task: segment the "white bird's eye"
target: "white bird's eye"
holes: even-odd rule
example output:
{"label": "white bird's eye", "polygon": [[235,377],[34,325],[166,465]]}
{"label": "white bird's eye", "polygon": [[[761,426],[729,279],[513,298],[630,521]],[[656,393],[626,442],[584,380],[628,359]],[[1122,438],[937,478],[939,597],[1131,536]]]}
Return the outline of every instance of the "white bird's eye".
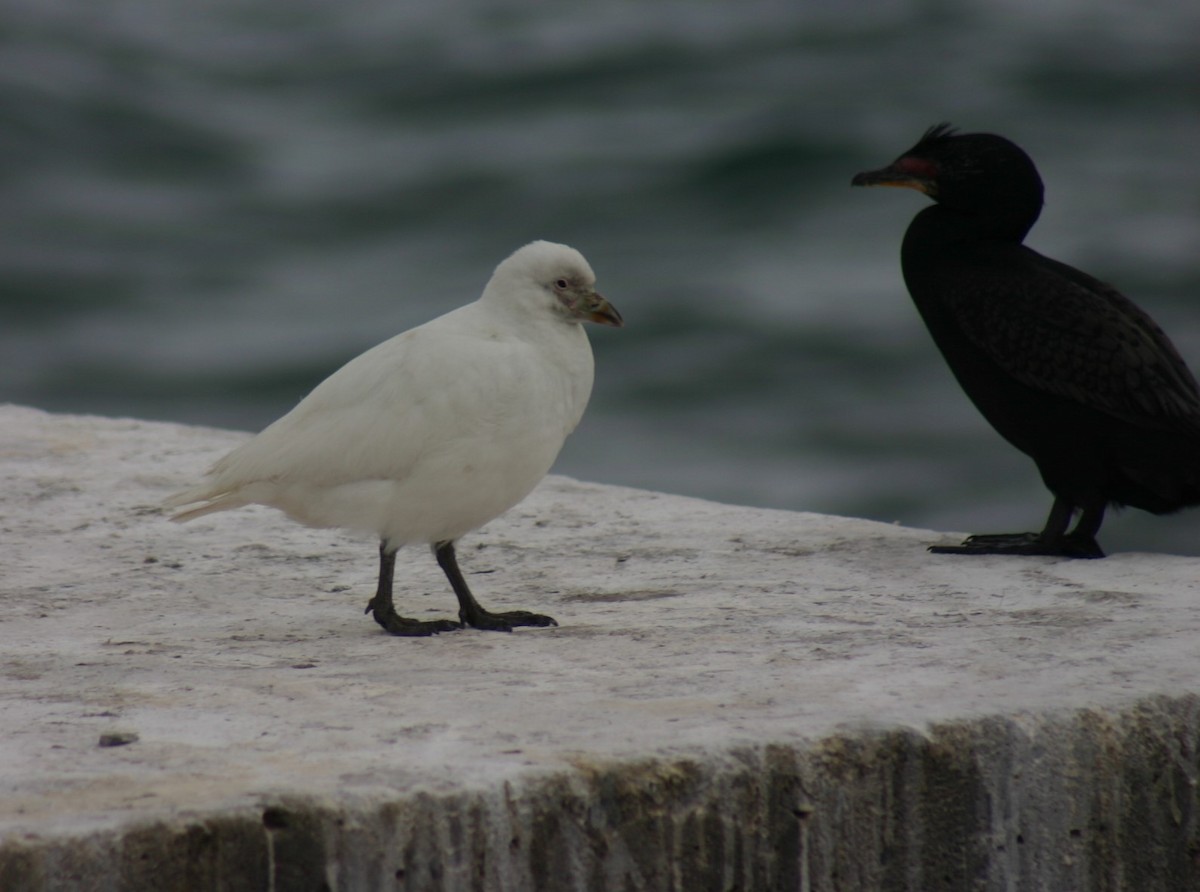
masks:
{"label": "white bird's eye", "polygon": [[569,286],[569,282],[564,278],[559,278],[554,283],[556,288],[560,290],[566,290]]}

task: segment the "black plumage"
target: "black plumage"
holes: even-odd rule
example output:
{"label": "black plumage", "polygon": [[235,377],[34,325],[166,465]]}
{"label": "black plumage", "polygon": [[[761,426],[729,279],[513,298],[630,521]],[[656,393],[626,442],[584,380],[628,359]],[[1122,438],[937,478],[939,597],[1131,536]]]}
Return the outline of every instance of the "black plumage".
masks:
{"label": "black plumage", "polygon": [[905,283],[934,340],[966,394],[1001,435],[1034,460],[1055,502],[1042,532],[971,536],[960,546],[934,547],[935,552],[977,554],[1000,553],[1104,557],[1095,537],[1108,506],[1130,505],[1159,515],[1200,503],[1200,386],[1166,335],[1143,310],[1110,286],[1077,269],[1043,256],[1021,243],[1041,212],[1044,186],[1030,157],[1012,141],[990,133],[958,133],[945,124],[929,129],[914,147],[883,169],[857,174],[851,184],[900,186],[918,189],[936,202],[916,215],[904,236],[901,255]]}

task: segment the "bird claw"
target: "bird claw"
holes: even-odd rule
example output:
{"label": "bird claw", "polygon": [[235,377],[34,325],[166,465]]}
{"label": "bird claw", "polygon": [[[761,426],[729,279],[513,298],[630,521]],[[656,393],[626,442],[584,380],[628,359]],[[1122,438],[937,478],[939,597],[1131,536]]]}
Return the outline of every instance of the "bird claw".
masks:
{"label": "bird claw", "polygon": [[482,630],[511,632],[514,628],[524,626],[545,627],[558,625],[557,621],[549,616],[521,610],[507,612],[495,613],[484,611],[468,616],[460,612],[460,619],[464,625],[468,625],[473,628]]}
{"label": "bird claw", "polygon": [[1072,558],[1091,559],[1104,558],[1105,554],[1093,537],[1070,534],[1052,539],[1048,539],[1037,533],[1018,533],[1014,534],[982,534],[969,536],[958,546],[929,546],[928,551],[935,554],[1052,556]]}
{"label": "bird claw", "polygon": [[[374,611],[374,617],[379,625],[391,635],[406,637],[425,637],[435,635],[441,632],[455,631],[462,628],[462,624],[451,620],[440,620],[422,621],[403,617],[392,610],[388,612]],[[374,606],[368,606],[368,613],[372,610]]]}

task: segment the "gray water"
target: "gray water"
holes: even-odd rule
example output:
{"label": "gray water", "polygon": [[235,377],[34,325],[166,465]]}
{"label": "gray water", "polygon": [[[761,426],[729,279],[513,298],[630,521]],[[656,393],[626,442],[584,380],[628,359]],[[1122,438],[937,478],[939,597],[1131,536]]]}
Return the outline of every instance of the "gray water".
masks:
{"label": "gray water", "polygon": [[[381,339],[476,297],[497,261],[534,237],[566,242],[584,251],[628,328],[592,331],[599,370],[591,409],[557,465],[567,475],[746,504],[847,514],[955,531],[1038,529],[1050,504],[1031,462],[1003,442],[975,412],[947,372],[905,293],[897,263],[901,234],[925,198],[903,190],[850,190],[853,173],[888,162],[938,120],[1006,134],[1031,152],[1047,184],[1047,206],[1029,244],[1114,283],[1157,317],[1195,367],[1200,357],[1200,4],[1127,0],[809,3],[532,3],[281,0],[4,0],[0,5],[0,399],[58,410],[260,429],[345,360]],[[1131,511],[1109,519],[1101,538],[1110,551],[1134,548],[1200,554],[1200,510],[1162,519]]]}

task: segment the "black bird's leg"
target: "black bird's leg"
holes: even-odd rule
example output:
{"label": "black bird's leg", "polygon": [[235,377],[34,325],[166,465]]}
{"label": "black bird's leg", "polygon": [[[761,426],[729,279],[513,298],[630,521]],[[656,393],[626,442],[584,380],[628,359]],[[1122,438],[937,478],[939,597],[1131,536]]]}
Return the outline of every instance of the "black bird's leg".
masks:
{"label": "black bird's leg", "polygon": [[458,566],[453,540],[433,544],[433,550],[439,565],[445,573],[459,601],[460,606],[459,617],[463,623],[477,629],[485,630],[510,631],[517,626],[556,626],[557,622],[551,617],[526,611],[517,611],[494,613],[485,610],[474,598]]}
{"label": "black bird's leg", "polygon": [[991,554],[1056,556],[1078,558],[1101,558],[1105,556],[1095,538],[1104,517],[1104,504],[1084,508],[1079,522],[1071,533],[1066,532],[1076,507],[1064,499],[1056,497],[1045,526],[1040,533],[992,534],[971,535],[959,546],[930,546],[928,551],[938,554],[986,555]]}
{"label": "black bird's leg", "polygon": [[396,548],[389,546],[388,540],[382,540],[379,547],[380,559],[380,570],[377,592],[368,604],[364,612],[373,613],[375,620],[390,634],[400,636],[430,636],[440,632],[461,629],[461,624],[448,620],[420,621],[403,617],[397,614],[394,607],[392,593]]}
{"label": "black bird's leg", "polygon": [[1089,558],[1103,558],[1105,555],[1095,538],[1103,522],[1106,506],[1105,501],[1101,500],[1099,502],[1083,507],[1080,518],[1072,531],[1063,537],[1063,541],[1071,551],[1073,556]]}

